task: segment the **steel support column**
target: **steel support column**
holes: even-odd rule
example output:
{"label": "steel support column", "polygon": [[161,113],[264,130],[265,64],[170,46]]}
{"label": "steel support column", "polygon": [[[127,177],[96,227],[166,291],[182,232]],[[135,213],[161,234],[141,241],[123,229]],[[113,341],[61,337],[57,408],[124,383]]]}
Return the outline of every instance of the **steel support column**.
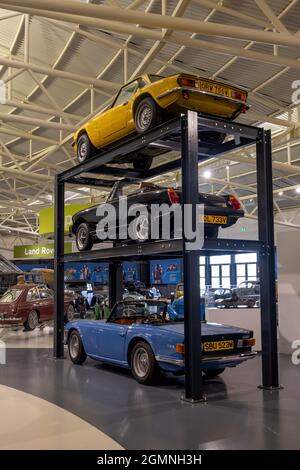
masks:
{"label": "steel support column", "polygon": [[259,239],[265,243],[266,249],[259,255],[260,267],[261,314],[262,354],[262,388],[279,388],[278,360],[277,329],[277,317],[275,267],[274,226],[273,205],[272,168],[271,132],[260,129],[257,141],[256,149],[257,167],[257,191],[258,213]]}
{"label": "steel support column", "polygon": [[110,310],[116,302],[120,300],[122,300],[123,282],[123,278],[122,263],[120,262],[113,262],[109,264],[109,304]]}
{"label": "steel support column", "polygon": [[61,259],[64,252],[64,183],[59,181],[57,174],[55,180],[55,218],[54,225],[55,229],[54,246],[54,262],[55,278],[54,301],[54,357],[59,358],[64,358],[64,346],[63,342],[64,338],[64,261]]}
{"label": "steel support column", "polygon": [[[193,402],[199,401],[203,400],[202,387],[201,358],[202,354],[201,335],[201,321],[199,313],[200,294],[199,258],[200,252],[187,249],[187,239],[185,233],[183,222],[183,268],[184,290],[184,332],[185,354],[185,395],[184,399]],[[182,189],[183,221],[185,204],[191,204],[193,208],[193,230],[195,230],[196,224],[198,197],[198,116],[196,112],[188,111],[186,115],[182,119]]]}

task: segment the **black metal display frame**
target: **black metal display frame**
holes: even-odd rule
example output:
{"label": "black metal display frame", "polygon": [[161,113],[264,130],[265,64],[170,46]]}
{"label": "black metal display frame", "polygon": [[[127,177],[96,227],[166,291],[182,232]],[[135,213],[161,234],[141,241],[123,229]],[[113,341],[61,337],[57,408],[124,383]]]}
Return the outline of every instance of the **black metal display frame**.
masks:
{"label": "black metal display frame", "polygon": [[[185,399],[192,402],[203,400],[202,374],[199,373],[202,353],[201,340],[201,323],[199,313],[200,292],[199,259],[200,254],[248,252],[257,252],[260,268],[261,302],[262,364],[262,387],[270,389],[279,388],[277,331],[274,229],[273,210],[271,132],[260,128],[199,115],[195,112],[189,112],[158,126],[144,134],[132,137],[109,150],[98,154],[88,161],[56,175],[55,184],[55,254],[54,258],[55,278],[55,309],[54,354],[56,358],[64,358],[64,262],[76,261],[101,260],[110,263],[109,276],[110,304],[121,298],[122,290],[121,262],[130,259],[141,260],[176,256],[183,257],[183,265],[185,316]],[[98,249],[79,253],[64,254],[64,198],[65,184],[87,185],[97,187],[111,187],[116,180],[100,179],[100,175],[121,178],[124,182],[141,181],[177,169],[182,169],[182,204],[192,204],[196,215],[196,205],[198,201],[198,162],[213,157],[223,156],[232,150],[247,146],[256,144],[258,218],[259,240],[205,239],[202,249],[196,252],[186,248],[186,240],[159,241],[104,248],[100,244]],[[162,152],[173,150],[181,151],[181,157],[157,166],[147,171],[111,166],[110,164],[124,161],[124,156],[146,148],[154,147]],[[199,130],[215,130],[235,136],[230,140],[222,144],[206,144],[198,140]]]}

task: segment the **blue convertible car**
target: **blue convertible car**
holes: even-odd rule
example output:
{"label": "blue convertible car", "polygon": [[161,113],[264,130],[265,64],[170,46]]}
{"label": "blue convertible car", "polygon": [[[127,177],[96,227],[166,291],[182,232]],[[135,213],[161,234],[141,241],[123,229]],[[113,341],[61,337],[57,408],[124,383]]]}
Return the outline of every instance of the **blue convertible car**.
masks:
{"label": "blue convertible car", "polygon": [[[72,321],[65,326],[65,342],[68,346],[70,358],[74,364],[82,364],[87,356],[100,361],[131,369],[136,380],[143,384],[149,384],[154,380],[160,370],[173,373],[177,375],[184,374],[184,330],[183,317],[179,315],[164,301],[147,300],[129,301],[124,300],[115,304],[108,320],[84,320]],[[208,377],[213,378],[223,372],[226,367],[233,367],[255,355],[251,348],[255,343],[252,331],[219,324],[211,324],[203,322],[202,327],[202,345],[203,349],[202,370]]]}

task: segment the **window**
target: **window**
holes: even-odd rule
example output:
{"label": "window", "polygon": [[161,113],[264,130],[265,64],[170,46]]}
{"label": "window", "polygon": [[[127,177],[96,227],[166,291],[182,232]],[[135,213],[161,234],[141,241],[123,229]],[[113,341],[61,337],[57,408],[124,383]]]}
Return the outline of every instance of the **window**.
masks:
{"label": "window", "polygon": [[38,300],[40,299],[39,292],[38,288],[34,287],[36,288],[33,288],[28,291],[26,300],[29,301]]}
{"label": "window", "polygon": [[113,107],[115,107],[126,103],[132,96],[136,90],[138,86],[138,81],[134,81],[121,89],[113,105]]}
{"label": "window", "polygon": [[221,287],[226,288],[230,288],[230,265],[231,259],[230,255],[220,255],[216,256],[210,256],[211,274],[211,287],[215,289]]}
{"label": "window", "polygon": [[199,265],[200,283],[200,289],[201,295],[204,294],[204,293],[206,289],[206,269],[205,260],[205,256],[200,256],[199,259]]}
{"label": "window", "polygon": [[158,81],[166,77],[158,75],[150,74],[149,77],[150,81],[153,83]]}
{"label": "window", "polygon": [[9,290],[5,292],[3,296],[1,297],[0,302],[1,304],[5,303],[9,303],[14,302],[19,298],[22,293],[22,290],[20,289],[9,289]]}
{"label": "window", "polygon": [[53,292],[48,289],[44,288],[40,288],[39,291],[41,300],[42,299],[49,299],[53,298]]}
{"label": "window", "polygon": [[236,274],[237,286],[246,281],[253,281],[257,280],[257,253],[245,253],[243,254],[239,254],[235,255],[236,269]]}

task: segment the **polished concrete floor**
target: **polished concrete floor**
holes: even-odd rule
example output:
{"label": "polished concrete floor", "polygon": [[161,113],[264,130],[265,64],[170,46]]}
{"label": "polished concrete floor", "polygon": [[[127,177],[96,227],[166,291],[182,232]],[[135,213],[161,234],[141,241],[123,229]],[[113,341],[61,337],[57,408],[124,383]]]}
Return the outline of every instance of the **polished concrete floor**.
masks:
{"label": "polished concrete floor", "polygon": [[0,450],[118,450],[122,450],[122,447],[98,429],[75,415],[45,400],[12,388],[0,385],[0,414],[1,418],[0,431]]}
{"label": "polished concrete floor", "polygon": [[19,348],[7,348],[6,365],[0,365],[0,384],[15,388],[34,395],[50,402],[76,415],[100,430],[123,447],[129,449],[300,449],[300,410],[299,406],[300,386],[300,366],[293,365],[288,356],[281,356],[281,380],[285,390],[271,392],[258,390],[257,385],[261,383],[260,361],[259,357],[236,368],[227,370],[219,379],[205,382],[206,404],[190,405],[179,400],[183,390],[183,380],[164,376],[156,386],[148,387],[140,385],[134,380],[128,371],[103,365],[89,360],[82,366],[74,366],[68,359],[54,360],[50,349]]}

